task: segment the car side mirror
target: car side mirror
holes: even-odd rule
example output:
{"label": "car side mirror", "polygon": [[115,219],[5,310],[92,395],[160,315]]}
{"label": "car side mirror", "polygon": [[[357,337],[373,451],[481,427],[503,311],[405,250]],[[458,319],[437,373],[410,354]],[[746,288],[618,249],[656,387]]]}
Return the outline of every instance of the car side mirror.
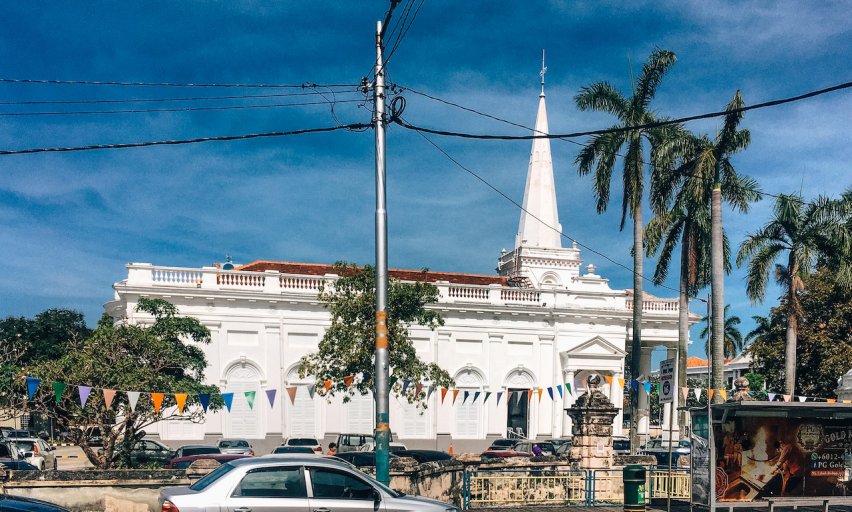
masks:
{"label": "car side mirror", "polygon": [[373,489],[372,494],[372,496],[374,504],[374,510],[379,510],[381,503],[382,499],[381,495],[379,491],[375,489]]}

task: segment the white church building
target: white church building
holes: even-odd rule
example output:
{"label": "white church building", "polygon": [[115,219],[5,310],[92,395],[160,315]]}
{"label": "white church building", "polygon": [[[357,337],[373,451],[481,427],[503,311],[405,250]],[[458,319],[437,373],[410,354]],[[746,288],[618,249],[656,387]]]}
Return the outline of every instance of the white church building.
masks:
{"label": "white church building", "polygon": [[[524,202],[514,249],[499,254],[498,275],[390,270],[390,276],[404,281],[424,278],[437,286],[441,299],[431,306],[442,314],[446,324],[434,331],[414,325],[410,331],[420,359],[435,362],[450,373],[460,391],[493,393],[488,402],[447,398],[441,403],[441,392],[433,393],[423,415],[403,400],[391,397],[391,426],[395,438],[410,447],[446,449],[452,442],[457,450],[483,450],[492,439],[506,436],[509,429],[535,439],[571,436],[570,419],[564,411],[585,389],[586,376],[597,374],[605,378],[604,392],[618,408],[623,404],[626,348],[630,345],[632,325],[631,291],[612,288],[591,264],[584,266],[578,246],[562,246],[549,139],[535,139],[531,148]],[[221,437],[278,440],[291,436],[312,436],[329,441],[339,433],[372,433],[375,409],[370,395],[345,403],[309,395],[307,386],[300,386],[292,404],[284,388],[305,384],[295,369],[300,357],[316,350],[331,317],[317,298],[320,284],[336,279],[331,264],[256,261],[227,271],[219,266],[180,268],[141,263],[127,264],[127,278],[114,284],[115,298],[104,306],[113,317],[143,324],[152,320],[134,310],[140,297],[163,298],[176,305],[181,314],[197,318],[212,332],[212,343],[202,347],[208,359],[207,380],[225,392],[237,392],[231,411],[209,414],[205,423],[161,422],[158,433],[166,441],[214,439]],[[652,348],[668,346],[672,358],[677,341],[678,300],[645,296],[642,334],[642,375],[650,372]],[[534,130],[549,133],[543,87]],[[257,391],[258,400],[252,409],[238,394],[251,390]],[[278,389],[274,407],[265,401],[264,390]],[[623,434],[622,414],[614,419],[614,434]],[[515,398],[530,389],[536,390],[530,400]],[[571,384],[572,392],[556,393],[566,382]],[[648,429],[648,418],[640,419],[640,432]],[[504,392],[498,405],[496,393]]]}

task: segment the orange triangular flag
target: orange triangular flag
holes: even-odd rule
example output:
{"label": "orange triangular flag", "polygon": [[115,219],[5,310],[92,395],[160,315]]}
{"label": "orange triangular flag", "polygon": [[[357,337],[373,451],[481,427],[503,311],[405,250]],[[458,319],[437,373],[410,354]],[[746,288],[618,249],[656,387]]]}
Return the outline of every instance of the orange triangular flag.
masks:
{"label": "orange triangular flag", "polygon": [[723,389],[720,389],[719,392],[722,397],[723,400],[727,400],[727,390]]}
{"label": "orange triangular flag", "polygon": [[713,400],[712,399],[715,393],[715,389],[710,388],[709,390],[708,388],[708,396],[709,400]]}
{"label": "orange triangular flag", "polygon": [[689,388],[687,387],[682,387],[681,390],[684,401],[685,400],[688,398],[688,394]]}
{"label": "orange triangular flag", "polygon": [[187,397],[187,393],[175,393],[175,398],[179,413],[183,414]]}
{"label": "orange triangular flag", "polygon": [[351,386],[354,380],[354,375],[344,376],[344,383],[347,387]]}
{"label": "orange triangular flag", "polygon": [[441,387],[441,402],[443,405],[445,398],[445,397],[448,391],[448,388],[444,387]]}
{"label": "orange triangular flag", "polygon": [[619,385],[622,389],[624,386],[624,382],[625,382],[624,378],[619,377],[618,380]]}
{"label": "orange triangular flag", "polygon": [[613,377],[608,375],[605,375],[604,378],[607,383],[611,385],[613,380]]}
{"label": "orange triangular flag", "polygon": [[289,387],[287,387],[286,390],[290,398],[292,406],[293,404],[294,406],[297,391],[299,387],[293,386]]}
{"label": "orange triangular flag", "polygon": [[104,400],[105,402],[105,407],[106,409],[110,409],[111,405],[112,402],[116,393],[116,391],[111,389],[103,389]]}
{"label": "orange triangular flag", "polygon": [[151,392],[151,396],[154,407],[156,413],[159,413],[161,408],[164,397],[164,393],[157,393]]}
{"label": "orange triangular flag", "polygon": [[532,389],[528,389],[527,391],[527,395],[528,401],[531,401],[531,399],[533,391]]}
{"label": "orange triangular flag", "polygon": [[324,388],[327,393],[331,388],[333,383],[333,382],[331,379],[328,379],[324,381]]}
{"label": "orange triangular flag", "polygon": [[459,393],[459,389],[455,389],[451,392],[453,393],[453,398],[452,402],[454,406],[454,404]]}
{"label": "orange triangular flag", "polygon": [[424,386],[423,384],[418,382],[415,387],[415,395],[416,397],[419,396]]}
{"label": "orange triangular flag", "polygon": [[827,399],[827,403],[836,403],[836,399]]}
{"label": "orange triangular flag", "polygon": [[789,402],[792,396],[793,395],[785,394],[783,397],[785,402]]}
{"label": "orange triangular flag", "polygon": [[542,388],[538,388],[537,391],[539,403],[541,401],[542,395]]}

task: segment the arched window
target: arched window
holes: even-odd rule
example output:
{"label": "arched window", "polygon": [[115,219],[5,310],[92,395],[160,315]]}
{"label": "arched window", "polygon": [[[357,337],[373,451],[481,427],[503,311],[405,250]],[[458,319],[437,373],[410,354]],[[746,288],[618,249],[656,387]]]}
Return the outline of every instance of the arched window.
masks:
{"label": "arched window", "polygon": [[[454,406],[455,414],[452,437],[459,439],[485,439],[485,410],[482,405],[483,400],[482,393],[485,383],[484,379],[479,371],[473,368],[464,368],[457,373],[454,379],[459,392]],[[476,392],[480,392],[480,398],[474,400]],[[464,397],[467,391],[468,395],[467,401]]]}
{"label": "arched window", "polygon": [[259,370],[254,364],[243,361],[232,366],[226,374],[223,392],[234,393],[231,411],[224,413],[224,434],[229,437],[257,439],[266,437],[262,427],[262,406],[258,396],[256,396],[254,406],[250,408],[244,392],[253,391],[258,395],[262,394],[260,387],[261,374]]}
{"label": "arched window", "polygon": [[300,378],[297,370],[294,368],[288,373],[286,386],[297,386],[296,399],[292,402],[288,398],[285,402],[285,427],[288,437],[321,437],[321,430],[318,424],[316,402],[319,398],[315,395],[312,399],[308,390],[308,385],[313,384],[313,380]]}
{"label": "arched window", "polygon": [[528,370],[519,367],[512,370],[506,377],[504,384],[507,395],[507,405],[506,436],[515,437],[530,438],[536,434],[532,431],[535,424],[532,417],[537,407],[531,407],[528,398],[528,391],[537,387],[535,378]]}

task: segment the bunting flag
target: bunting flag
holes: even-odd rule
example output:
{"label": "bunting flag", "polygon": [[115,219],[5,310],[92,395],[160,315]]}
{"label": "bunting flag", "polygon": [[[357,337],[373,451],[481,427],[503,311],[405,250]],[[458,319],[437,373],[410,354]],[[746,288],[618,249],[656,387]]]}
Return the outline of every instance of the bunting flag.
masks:
{"label": "bunting flag", "polygon": [[708,391],[708,399],[711,400],[712,400],[716,390],[712,388],[709,388]]}
{"label": "bunting flag", "polygon": [[481,394],[481,392],[480,391],[476,391],[473,398],[472,403],[475,403],[478,398]]}
{"label": "bunting flag", "polygon": [[638,391],[639,387],[639,381],[635,379],[634,379],[631,381],[631,385],[634,391]]}
{"label": "bunting flag", "polygon": [[428,387],[427,396],[427,402],[431,396],[432,392],[433,394],[436,388],[435,386],[430,386]]}
{"label": "bunting flag", "polygon": [[256,391],[246,391],[244,394],[245,397],[251,411],[253,407],[256,395]]}
{"label": "bunting flag", "polygon": [[163,393],[152,392],[151,397],[154,407],[155,413],[159,414],[165,394]]}
{"label": "bunting flag", "polygon": [[836,403],[836,399],[826,399],[827,403]]}
{"label": "bunting flag", "polygon": [[775,400],[775,399],[777,395],[776,393],[768,393],[767,395],[770,402]]}
{"label": "bunting flag", "polygon": [[176,403],[178,408],[179,414],[183,414],[188,394],[184,393],[175,393],[174,395]]}
{"label": "bunting flag", "polygon": [[306,387],[309,394],[309,396],[312,400],[314,398],[316,391],[316,385],[310,385]]}
{"label": "bunting flag", "polygon": [[799,396],[798,398],[799,402],[804,402],[806,401],[808,397],[804,396]]}
{"label": "bunting flag", "polygon": [[566,382],[565,384],[565,388],[569,395],[573,395],[571,384]]}
{"label": "bunting flag", "polygon": [[116,390],[108,389],[103,389],[104,400],[105,404],[105,409],[110,409],[112,403],[116,393]]}
{"label": "bunting flag", "polygon": [[277,393],[277,389],[269,389],[265,391],[267,397],[270,405],[270,408],[274,407],[275,400]]}
{"label": "bunting flag", "polygon": [[518,391],[516,392],[517,396],[517,404],[518,406],[521,402],[523,398],[526,393],[522,391]]}
{"label": "bunting flag", "polygon": [[408,388],[411,382],[410,380],[406,379],[402,381],[403,382],[401,394],[405,395]]}
{"label": "bunting flag", "polygon": [[498,407],[503,394],[503,391],[498,391],[497,394],[496,404]]}
{"label": "bunting flag", "polygon": [[688,394],[689,390],[688,387],[682,387],[681,389],[681,393],[684,400],[685,400],[688,398]]}
{"label": "bunting flag", "polygon": [[54,391],[56,403],[59,404],[61,400],[62,395],[66,387],[66,384],[62,382],[57,382],[53,381],[52,386]]}
{"label": "bunting flag", "polygon": [[324,388],[327,393],[331,388],[333,383],[333,382],[331,379],[328,379],[324,381]]}
{"label": "bunting flag", "polygon": [[458,389],[453,389],[452,392],[453,397],[452,401],[452,405],[454,405],[456,401],[459,391]]}
{"label": "bunting flag", "polygon": [[470,396],[470,392],[466,390],[463,393],[463,398],[462,405],[464,404],[469,397]]}
{"label": "bunting flag", "polygon": [[607,383],[607,384],[611,385],[613,380],[613,377],[609,375],[605,375],[604,378]]}
{"label": "bunting flag", "polygon": [[488,400],[492,393],[492,392],[489,391],[485,393],[485,398],[484,396],[483,404],[487,403]]}
{"label": "bunting flag", "polygon": [[785,394],[784,393],[783,398],[785,402],[789,402],[791,399],[791,395],[787,394]]}
{"label": "bunting flag", "polygon": [[561,400],[563,397],[562,385],[560,384],[559,383],[556,387],[557,390],[560,398]]}
{"label": "bunting flag", "polygon": [[727,390],[723,389],[720,389],[719,392],[723,400],[727,400]]}
{"label": "bunting flag", "polygon": [[232,406],[234,393],[222,393],[222,398],[228,412],[230,412]]}
{"label": "bunting flag", "polygon": [[296,394],[298,389],[296,386],[290,386],[292,387],[287,387],[286,390],[288,394],[291,401],[291,405],[294,405],[295,403]]}
{"label": "bunting flag", "polygon": [[554,400],[553,388],[552,387],[548,387],[547,390],[549,396],[551,400]]}
{"label": "bunting flag", "polygon": [[694,395],[696,400],[700,400],[701,394],[701,389],[699,388],[695,388],[693,389],[693,393]]}
{"label": "bunting flag", "polygon": [[350,387],[353,384],[354,380],[354,375],[344,376],[344,383],[346,387]]}
{"label": "bunting flag", "polygon": [[618,378],[619,387],[623,389],[624,387],[625,379],[621,377]]}
{"label": "bunting flag", "polygon": [[646,392],[646,394],[650,395],[652,387],[652,386],[651,382],[647,381],[643,383],[643,386]]}
{"label": "bunting flag", "polygon": [[540,404],[542,398],[543,390],[540,386],[537,390],[538,400]]}
{"label": "bunting flag", "polygon": [[202,407],[204,412],[206,413],[209,406],[210,398],[211,395],[208,393],[198,394],[199,401]]}
{"label": "bunting flag", "polygon": [[449,389],[445,387],[441,387],[441,404],[443,404],[445,400],[446,395],[448,390]]}
{"label": "bunting flag", "polygon": [[419,396],[423,388],[424,387],[422,383],[418,382],[415,386],[415,396]]}
{"label": "bunting flag", "polygon": [[40,379],[28,376],[26,379],[26,383],[28,392],[28,396],[30,400],[32,400],[37,389],[40,383]]}
{"label": "bunting flag", "polygon": [[[129,406],[132,413],[135,409],[141,392],[133,391],[127,391]],[[209,394],[208,399],[209,401]],[[206,407],[205,410],[206,413]]]}
{"label": "bunting flag", "polygon": [[80,399],[81,407],[84,408],[88,399],[92,388],[89,386],[78,386],[77,385]]}
{"label": "bunting flag", "polygon": [[533,391],[533,389],[528,389],[527,392],[527,401],[530,402],[532,397]]}

